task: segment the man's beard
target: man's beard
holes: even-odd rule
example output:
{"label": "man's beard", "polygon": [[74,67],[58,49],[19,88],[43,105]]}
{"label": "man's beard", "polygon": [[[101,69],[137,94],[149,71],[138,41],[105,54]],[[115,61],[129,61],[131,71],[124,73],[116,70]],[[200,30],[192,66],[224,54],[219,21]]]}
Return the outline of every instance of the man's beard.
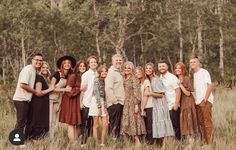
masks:
{"label": "man's beard", "polygon": [[161,72],[159,73],[163,75],[164,74],[168,71],[167,70],[163,72],[158,71]]}

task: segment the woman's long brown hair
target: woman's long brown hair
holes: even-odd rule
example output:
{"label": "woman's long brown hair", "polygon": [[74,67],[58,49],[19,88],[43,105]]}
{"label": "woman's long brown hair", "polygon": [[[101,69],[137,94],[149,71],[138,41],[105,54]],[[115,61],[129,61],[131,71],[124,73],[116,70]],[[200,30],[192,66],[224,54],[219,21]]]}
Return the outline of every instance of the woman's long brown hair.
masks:
{"label": "woman's long brown hair", "polygon": [[76,82],[80,75],[81,76],[83,73],[79,71],[79,68],[80,64],[84,64],[86,69],[85,72],[87,69],[87,65],[85,61],[83,60],[81,60],[77,62],[75,68],[74,72],[75,76],[74,82]]}
{"label": "woman's long brown hair", "polygon": [[61,76],[65,78],[66,78],[67,75],[68,77],[69,72],[70,74],[72,69],[69,69],[67,74],[65,74],[65,70],[63,66],[64,66],[66,60],[68,60],[72,66],[72,64],[71,61],[67,59],[63,61],[62,62],[60,68]]}

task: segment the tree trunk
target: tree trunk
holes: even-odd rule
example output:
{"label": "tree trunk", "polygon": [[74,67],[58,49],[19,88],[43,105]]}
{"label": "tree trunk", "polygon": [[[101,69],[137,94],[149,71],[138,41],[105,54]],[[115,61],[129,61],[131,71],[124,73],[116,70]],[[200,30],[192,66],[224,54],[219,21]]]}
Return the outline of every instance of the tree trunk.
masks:
{"label": "tree trunk", "polygon": [[25,46],[25,42],[24,44],[25,40],[23,36],[21,38],[21,46],[22,58],[23,66],[26,66],[26,55]]}
{"label": "tree trunk", "polygon": [[99,36],[98,38],[99,34],[98,36],[99,32],[98,34],[99,31],[97,30],[95,39],[96,41],[96,47],[99,61],[100,64],[102,61],[101,52],[99,42]]}
{"label": "tree trunk", "polygon": [[54,52],[53,63],[54,67],[53,65],[54,71],[57,71],[57,62],[56,64],[58,56],[57,53],[58,50],[55,50]]}
{"label": "tree trunk", "polygon": [[[99,23],[97,23],[96,28],[96,32],[95,39],[97,52],[99,61],[100,64],[102,62],[102,58],[101,53],[99,42]],[[99,16],[99,12],[96,7],[96,2],[94,2],[93,7],[94,13],[96,18],[100,17]]]}
{"label": "tree trunk", "polygon": [[8,61],[11,68],[12,68],[14,80],[17,81],[18,78],[19,68],[16,66],[20,63],[16,63],[19,61],[15,60],[14,60],[10,58],[8,58]]}
{"label": "tree trunk", "polygon": [[[193,39],[193,34],[191,29],[189,32],[189,41],[192,46],[192,51],[191,49],[190,57],[195,55],[195,51],[196,47],[195,44],[195,40],[196,38]],[[191,26],[190,20],[189,16],[187,20],[188,26]],[[197,36],[196,35],[196,37],[197,37]]]}
{"label": "tree trunk", "polygon": [[52,10],[53,9],[57,7],[55,0],[50,0],[50,5]]}
{"label": "tree trunk", "polygon": [[220,71],[220,75],[223,80],[224,77],[224,47],[223,45],[224,41],[223,36],[224,38],[223,34],[222,23],[223,19],[222,10],[223,4],[222,0],[217,0],[218,8],[219,22],[220,20],[219,31],[220,35],[219,42],[219,48],[220,58],[219,67]]}
{"label": "tree trunk", "polygon": [[103,57],[102,55],[103,60],[102,58],[102,62],[105,66],[107,57],[106,51],[103,51]]}
{"label": "tree trunk", "polygon": [[201,18],[202,16],[201,12],[198,11],[197,14],[197,23],[198,29],[197,27],[198,42],[198,56],[201,61],[203,57],[203,50],[202,35],[202,28],[203,30]]}
{"label": "tree trunk", "polygon": [[145,2],[146,4],[145,0],[141,0],[141,7],[142,11],[145,11]]}
{"label": "tree trunk", "polygon": [[62,12],[64,1],[62,0],[60,0],[58,6],[59,6],[59,10],[61,10]]}
{"label": "tree trunk", "polygon": [[140,34],[140,38],[141,50],[140,60],[141,64],[145,64],[144,57],[144,46],[143,41],[142,34]]}
{"label": "tree trunk", "polygon": [[6,57],[3,57],[2,68],[2,73],[3,81],[3,85],[6,85]]}
{"label": "tree trunk", "polygon": [[173,67],[173,65],[169,56],[169,53],[167,56],[169,64],[170,64],[170,66],[172,73],[174,72]]}
{"label": "tree trunk", "polygon": [[135,66],[137,66],[136,55],[136,48],[134,43],[133,48],[133,62]]}
{"label": "tree trunk", "polygon": [[7,56],[6,57],[7,47],[7,43],[5,38],[3,38],[4,45],[3,54],[2,69],[3,84],[4,85],[6,85],[6,81],[7,81],[6,77],[6,73],[7,69],[6,66],[7,60],[6,62]]}
{"label": "tree trunk", "polygon": [[182,22],[181,13],[181,8],[179,8],[178,11],[178,24],[179,38],[179,49],[180,47],[179,52],[179,58],[180,56],[179,61],[183,62],[183,40],[182,31],[182,27],[181,20]]}

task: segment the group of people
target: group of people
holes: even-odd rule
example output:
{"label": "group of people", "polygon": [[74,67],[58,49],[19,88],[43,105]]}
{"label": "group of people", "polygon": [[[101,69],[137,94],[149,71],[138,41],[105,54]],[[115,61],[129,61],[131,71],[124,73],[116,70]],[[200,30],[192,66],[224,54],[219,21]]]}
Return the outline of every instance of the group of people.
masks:
{"label": "group of people", "polygon": [[[51,75],[48,63],[44,61],[42,54],[36,54],[32,59],[32,63],[24,67],[20,73],[15,93],[13,99],[16,110],[16,117],[17,119],[15,129],[25,132],[26,138],[34,142],[39,138],[41,138],[49,134],[51,138],[55,138],[55,126],[58,121],[67,125],[69,144],[74,144],[80,135],[82,136],[81,141],[81,147],[86,146],[87,140],[91,133],[97,144],[105,147],[107,131],[115,140],[125,136],[131,137],[136,146],[140,146],[144,137],[146,143],[150,144],[154,144],[157,139],[161,139],[163,147],[169,138],[173,138],[177,140],[184,138],[191,139],[199,134],[206,144],[211,144],[213,139],[212,107],[213,101],[211,77],[208,71],[202,68],[199,60],[196,56],[190,59],[190,67],[194,70],[193,83],[190,77],[185,64],[181,62],[175,63],[173,74],[168,71],[168,63],[163,60],[159,61],[156,69],[152,62],[146,63],[144,68],[140,66],[135,67],[133,63],[129,61],[123,63],[122,55],[116,54],[112,56],[112,65],[109,69],[104,65],[98,66],[98,60],[96,56],[89,56],[86,61],[77,61],[71,56],[63,56],[57,60],[58,71]],[[98,137],[98,129],[100,123],[102,124],[101,141]]]}

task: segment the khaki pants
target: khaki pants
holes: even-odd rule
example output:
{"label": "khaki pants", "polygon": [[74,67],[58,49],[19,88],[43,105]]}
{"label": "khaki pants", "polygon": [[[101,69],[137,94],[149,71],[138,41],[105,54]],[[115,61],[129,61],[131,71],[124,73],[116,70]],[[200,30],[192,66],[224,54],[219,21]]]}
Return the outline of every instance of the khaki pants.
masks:
{"label": "khaki pants", "polygon": [[198,119],[199,129],[201,136],[201,137],[207,144],[211,144],[213,140],[213,130],[212,113],[212,102],[211,104],[208,100],[207,102],[203,101],[198,105],[196,105],[197,119]]}
{"label": "khaki pants", "polygon": [[59,103],[57,102],[50,101],[49,117],[49,130],[50,138],[54,139],[52,138],[54,138],[55,128],[58,122],[58,117],[59,111],[57,111],[57,110]]}

